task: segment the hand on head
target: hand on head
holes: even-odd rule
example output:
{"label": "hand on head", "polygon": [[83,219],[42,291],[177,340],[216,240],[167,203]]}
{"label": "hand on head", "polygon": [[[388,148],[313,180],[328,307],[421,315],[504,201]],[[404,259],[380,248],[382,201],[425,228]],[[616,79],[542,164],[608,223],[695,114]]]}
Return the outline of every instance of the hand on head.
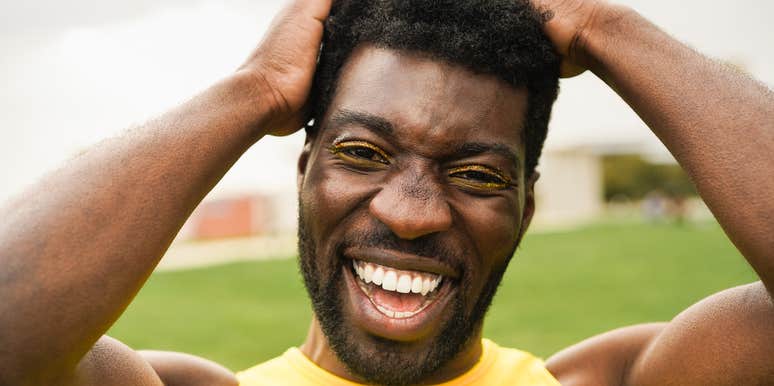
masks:
{"label": "hand on head", "polygon": [[323,27],[331,6],[332,0],[293,0],[275,17],[270,28],[256,49],[238,71],[250,76],[263,94],[272,96],[268,101],[261,102],[271,104],[268,124],[264,125],[263,132],[272,135],[289,135],[301,128],[305,122],[306,111],[305,106],[310,91],[317,62],[317,58],[323,33]]}
{"label": "hand on head", "polygon": [[551,40],[562,57],[561,72],[561,77],[566,78],[578,75],[584,72],[587,68],[583,51],[587,35],[593,26],[608,17],[610,5],[603,1],[597,0],[531,0],[534,6],[546,15],[545,33]]}
{"label": "hand on head", "polygon": [[[307,103],[315,71],[324,25],[332,4],[332,0],[293,0],[276,16],[269,31],[256,49],[238,71],[249,76],[262,94],[271,96],[265,103],[269,104],[270,118],[263,124],[262,133],[274,135],[288,135],[300,129],[308,118]],[[591,26],[610,14],[608,3],[596,0],[532,0],[534,6],[545,12],[548,19],[545,25],[545,31],[563,58],[561,72],[562,78],[575,76],[587,70],[582,51],[585,37]]]}

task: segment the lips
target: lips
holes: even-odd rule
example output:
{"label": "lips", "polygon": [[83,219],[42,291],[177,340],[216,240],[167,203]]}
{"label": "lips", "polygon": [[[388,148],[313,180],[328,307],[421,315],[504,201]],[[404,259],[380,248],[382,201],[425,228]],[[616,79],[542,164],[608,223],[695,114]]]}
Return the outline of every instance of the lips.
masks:
{"label": "lips", "polygon": [[353,319],[372,334],[401,341],[408,341],[435,332],[440,325],[442,313],[456,287],[453,283],[456,272],[432,259],[414,256],[406,256],[396,252],[383,251],[347,250],[344,256],[351,261],[345,267],[345,276],[350,300],[354,310]]}

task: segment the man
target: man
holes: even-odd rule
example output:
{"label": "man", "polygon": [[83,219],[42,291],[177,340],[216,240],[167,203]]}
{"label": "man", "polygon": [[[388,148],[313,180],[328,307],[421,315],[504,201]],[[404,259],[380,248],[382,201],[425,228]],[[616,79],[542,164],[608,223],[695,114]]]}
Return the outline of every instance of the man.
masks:
{"label": "man", "polygon": [[[519,1],[412,2],[337,2],[332,12],[330,1],[296,0],[278,16],[266,38],[239,71],[161,118],[93,148],[3,208],[0,229],[0,385],[215,385],[379,383],[384,384],[651,385],[774,385],[774,259],[774,199],[774,96],[766,87],[683,46],[627,8],[592,0],[537,0],[541,14]],[[628,327],[598,336],[562,351],[543,364],[524,352],[499,347],[481,338],[481,322],[492,295],[534,212],[535,167],[556,86],[559,62],[538,31],[545,15],[544,31],[562,58],[561,72],[568,77],[589,68],[622,96],[653,130],[692,177],[701,194],[729,236],[762,280],[721,292],[694,305],[668,323]],[[263,136],[293,133],[307,121],[309,109],[315,118],[299,161],[300,247],[302,272],[316,312],[306,342],[281,357],[234,376],[214,363],[181,354],[135,351],[103,335],[141,287],[194,207],[244,151]],[[477,43],[463,39],[467,31],[488,28],[522,32],[510,41],[500,33]],[[487,43],[498,55],[513,49],[516,56],[495,60],[453,50]],[[331,16],[318,69],[318,51],[329,11]],[[454,19],[446,25],[436,15]]]}

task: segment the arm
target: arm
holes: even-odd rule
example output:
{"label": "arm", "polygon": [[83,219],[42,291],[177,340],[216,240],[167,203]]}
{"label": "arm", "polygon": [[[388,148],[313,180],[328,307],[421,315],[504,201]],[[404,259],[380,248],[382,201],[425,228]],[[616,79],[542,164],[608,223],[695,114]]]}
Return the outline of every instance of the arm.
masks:
{"label": "arm", "polygon": [[120,315],[150,274],[185,220],[198,203],[249,146],[266,134],[288,134],[301,127],[303,119],[302,109],[310,89],[329,1],[296,0],[277,17],[268,35],[249,59],[238,71],[171,112],[124,135],[101,143],[42,180],[22,195],[0,209],[0,318],[0,384],[54,384],[53,380],[71,377],[75,369],[89,366],[81,362],[97,356],[86,355],[101,336]]}
{"label": "arm", "polygon": [[554,374],[563,386],[602,385],[617,385],[622,384],[622,376],[627,373],[632,364],[630,358],[635,358],[648,343],[664,329],[665,323],[652,323],[626,327],[610,331],[587,339],[563,350],[549,358],[546,362],[547,369]]}
{"label": "arm", "polygon": [[682,312],[668,323],[654,323],[622,328],[590,338],[557,353],[547,360],[547,368],[565,386],[598,385],[602,386],[625,385],[756,385],[771,384],[774,379],[774,366],[770,363],[774,353],[774,330],[771,326],[774,315],[774,307],[766,290],[759,282],[726,290],[705,299]]}
{"label": "arm", "polygon": [[238,382],[234,375],[227,369],[213,362],[191,355],[181,353],[144,350],[139,352],[143,359],[149,363],[157,374],[163,380],[164,386],[238,386]]}
{"label": "arm", "polygon": [[771,195],[774,188],[774,130],[774,93],[764,85],[735,70],[702,56],[669,36],[631,10],[625,9],[608,10],[607,21],[595,22],[577,43],[575,56],[615,90],[635,111],[660,139],[690,176],[697,189],[731,240],[755,270],[770,293],[774,293],[774,236],[774,202]]}
{"label": "arm", "polygon": [[[771,197],[774,186],[774,95],[767,87],[740,73],[704,57],[664,33],[630,9],[592,0],[540,0],[537,5],[552,11],[554,18],[546,24],[546,32],[566,59],[563,69],[565,75],[577,74],[580,68],[588,68],[609,85],[629,104],[666,146],[691,177],[701,195],[732,241],[761,278],[761,283],[725,291],[691,307],[665,326],[644,339],[641,335],[608,335],[588,341],[553,358],[553,364],[567,372],[572,366],[581,381],[574,384],[587,384],[599,379],[618,380],[609,384],[743,384],[774,382],[770,359],[774,353],[774,310],[771,295],[774,291],[774,237],[774,201]],[[604,365],[588,366],[589,357]]]}

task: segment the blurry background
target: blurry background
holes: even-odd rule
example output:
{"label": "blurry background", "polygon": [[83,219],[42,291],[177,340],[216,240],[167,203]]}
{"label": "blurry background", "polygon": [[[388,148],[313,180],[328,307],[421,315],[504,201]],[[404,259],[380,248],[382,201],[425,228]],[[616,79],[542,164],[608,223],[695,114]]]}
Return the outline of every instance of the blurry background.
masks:
{"label": "blurry background", "polygon": [[[590,73],[563,82],[540,169],[542,176],[538,186],[538,210],[534,225],[512,265],[486,325],[487,335],[503,344],[521,347],[545,356],[586,336],[629,323],[668,319],[693,302],[719,289],[753,280],[754,276],[723,234],[673,159],[635,114],[616,95]],[[274,1],[223,0],[43,1],[4,2],[0,3],[0,200],[4,200],[101,139],[116,135],[182,101],[231,72],[248,55],[282,3]],[[303,140],[302,133],[284,138],[265,138],[253,147],[222,180],[189,220],[155,275],[111,333],[133,347],[180,350],[210,357],[236,370],[276,355],[302,341],[311,313],[295,264],[295,161]],[[774,84],[774,30],[769,19],[774,13],[774,1],[746,0],[734,2],[622,0],[694,48],[753,75],[768,85]]]}

